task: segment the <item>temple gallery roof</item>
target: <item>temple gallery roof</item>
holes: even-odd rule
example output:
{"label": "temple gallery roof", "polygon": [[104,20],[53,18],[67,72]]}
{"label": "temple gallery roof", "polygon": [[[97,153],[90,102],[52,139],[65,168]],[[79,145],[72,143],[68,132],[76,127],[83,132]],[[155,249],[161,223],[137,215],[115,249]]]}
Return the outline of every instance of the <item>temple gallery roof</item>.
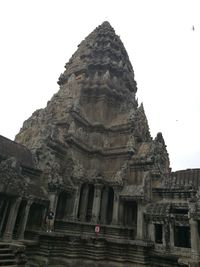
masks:
{"label": "temple gallery roof", "polygon": [[159,216],[164,216],[164,217],[169,215],[170,211],[171,205],[170,203],[152,203],[154,204],[149,204],[146,211],[146,214],[150,215]]}
{"label": "temple gallery roof", "polygon": [[125,185],[121,193],[120,194],[121,197],[124,198],[138,199],[139,197],[139,199],[144,197],[144,187],[141,185]]}
{"label": "temple gallery roof", "polygon": [[14,157],[23,165],[29,167],[33,167],[33,159],[30,151],[24,146],[9,139],[5,137],[0,135],[0,157],[3,159]]}

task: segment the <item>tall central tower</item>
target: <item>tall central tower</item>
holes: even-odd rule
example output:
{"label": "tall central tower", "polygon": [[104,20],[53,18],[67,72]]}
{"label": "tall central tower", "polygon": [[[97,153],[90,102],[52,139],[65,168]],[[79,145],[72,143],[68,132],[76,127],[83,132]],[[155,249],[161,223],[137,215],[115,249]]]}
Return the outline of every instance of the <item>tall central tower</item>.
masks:
{"label": "tall central tower", "polygon": [[[128,238],[135,240],[144,240],[144,219],[143,212],[145,205],[152,197],[152,184],[161,184],[162,177],[170,172],[168,156],[163,138],[160,132],[154,141],[150,135],[147,119],[142,105],[138,106],[136,98],[137,86],[134,76],[134,72],[127,53],[122,42],[108,22],[104,22],[80,43],[77,50],[65,66],[65,71],[60,76],[58,82],[60,89],[47,104],[46,108],[35,111],[29,119],[25,121],[22,128],[16,137],[16,141],[24,145],[30,149],[34,156],[37,167],[42,170],[41,181],[42,185],[49,197],[51,207],[56,213],[55,224],[56,230],[61,231],[67,230],[72,234],[74,229],[82,231],[84,225],[92,227],[99,222],[106,233],[106,238],[113,233],[122,238],[127,238],[127,231],[129,231]],[[110,232],[108,227],[115,229]],[[87,228],[89,232],[92,228]]]}
{"label": "tall central tower", "polygon": [[108,182],[114,182],[116,179],[116,175],[124,164],[129,162],[136,154],[141,145],[152,143],[152,139],[150,135],[147,121],[142,104],[139,108],[135,95],[136,95],[137,87],[134,77],[134,72],[127,53],[122,42],[108,22],[105,22],[98,27],[87,37],[80,44],[77,50],[65,66],[66,70],[60,75],[58,83],[61,89],[52,98],[48,103],[45,109],[38,110],[25,122],[20,132],[16,137],[17,141],[27,146],[34,154],[39,167],[45,172],[57,172],[60,178],[59,183],[64,183],[73,182],[81,177],[90,180],[100,176]]}

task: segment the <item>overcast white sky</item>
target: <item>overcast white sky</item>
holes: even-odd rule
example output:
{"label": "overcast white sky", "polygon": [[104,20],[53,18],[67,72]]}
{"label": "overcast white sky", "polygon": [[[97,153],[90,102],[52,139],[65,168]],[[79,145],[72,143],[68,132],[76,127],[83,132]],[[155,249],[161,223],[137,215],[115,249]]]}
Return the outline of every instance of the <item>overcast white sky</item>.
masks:
{"label": "overcast white sky", "polygon": [[[60,74],[64,70],[64,66],[76,49],[78,44],[97,26],[106,20],[110,22],[126,47],[135,72],[135,78],[138,84],[138,95],[139,102],[143,102],[153,138],[160,130],[163,134],[170,157],[172,170],[191,168],[200,168],[200,77],[199,73],[200,67],[200,18],[199,14],[200,0],[126,0],[122,1],[112,0],[103,0],[99,1],[91,0],[0,0],[0,134],[13,139],[26,119],[37,109],[45,107],[47,102],[58,89],[57,81]],[[195,31],[191,31],[194,24]]]}

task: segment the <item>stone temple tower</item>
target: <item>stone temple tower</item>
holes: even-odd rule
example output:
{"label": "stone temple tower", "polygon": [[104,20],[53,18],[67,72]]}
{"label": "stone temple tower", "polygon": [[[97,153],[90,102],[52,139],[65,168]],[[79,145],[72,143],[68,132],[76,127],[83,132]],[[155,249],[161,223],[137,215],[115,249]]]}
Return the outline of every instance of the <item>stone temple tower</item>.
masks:
{"label": "stone temple tower", "polygon": [[[55,227],[54,240],[49,241],[48,235],[40,235],[40,241],[44,247],[47,241],[52,243],[52,249],[62,251],[62,260],[69,263],[79,260],[98,261],[102,258],[103,266],[108,266],[106,262],[115,258],[116,264],[111,266],[142,266],[147,264],[147,257],[153,242],[150,219],[145,215],[148,205],[153,202],[154,193],[153,189],[165,186],[169,181],[170,171],[168,154],[162,134],[158,133],[155,139],[151,137],[143,105],[138,105],[136,97],[137,87],[132,66],[127,53],[122,42],[108,22],[104,22],[80,43],[77,50],[65,66],[65,70],[60,76],[58,82],[60,89],[47,104],[46,108],[35,111],[29,119],[25,121],[20,131],[17,135],[15,141],[29,149],[33,155],[36,168],[41,170],[40,181],[40,186],[45,193],[55,214]],[[94,225],[100,225],[98,236],[94,236]],[[163,230],[158,227],[158,236]],[[127,261],[126,265],[121,264],[120,261]],[[57,231],[60,235],[56,235]]]}
{"label": "stone temple tower", "polygon": [[[25,122],[20,132],[16,137],[16,141],[28,147],[35,156],[37,167],[43,171],[43,177],[44,185],[49,193],[52,208],[57,209],[57,216],[61,219],[67,216],[82,221],[115,224],[121,223],[129,225],[138,224],[136,216],[139,220],[140,209],[144,200],[151,198],[150,187],[152,174],[159,181],[158,177],[169,172],[169,161],[162,135],[158,134],[156,139],[152,140],[144,110],[142,105],[138,106],[136,98],[137,86],[134,77],[134,72],[127,53],[122,42],[108,22],[104,22],[80,43],[77,50],[65,66],[65,71],[60,76],[58,82],[60,89],[48,103],[46,108],[37,111]],[[143,233],[135,232],[139,236]],[[52,197],[53,192],[57,197]]]}
{"label": "stone temple tower", "polygon": [[[108,22],[104,22],[80,43],[77,50],[65,66],[65,70],[60,76],[58,82],[60,89],[47,104],[46,108],[35,111],[25,123],[13,142],[0,134],[0,265],[4,266],[57,267],[94,267],[145,267],[198,267],[200,263],[200,169],[190,169],[171,172],[167,150],[162,134],[158,133],[154,140],[151,136],[143,105],[139,105],[136,99],[137,87],[132,66],[122,42]],[[53,232],[48,232],[45,223],[48,208],[55,214],[52,218]]]}

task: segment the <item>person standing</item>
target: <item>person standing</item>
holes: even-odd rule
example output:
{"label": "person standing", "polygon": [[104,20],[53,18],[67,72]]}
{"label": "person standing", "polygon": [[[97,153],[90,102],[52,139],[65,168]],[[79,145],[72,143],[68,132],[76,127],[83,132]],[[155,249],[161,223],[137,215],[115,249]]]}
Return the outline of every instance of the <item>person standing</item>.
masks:
{"label": "person standing", "polygon": [[54,211],[53,213],[52,209],[49,209],[48,213],[47,214],[46,220],[47,226],[47,232],[52,232],[53,231],[54,219]]}

